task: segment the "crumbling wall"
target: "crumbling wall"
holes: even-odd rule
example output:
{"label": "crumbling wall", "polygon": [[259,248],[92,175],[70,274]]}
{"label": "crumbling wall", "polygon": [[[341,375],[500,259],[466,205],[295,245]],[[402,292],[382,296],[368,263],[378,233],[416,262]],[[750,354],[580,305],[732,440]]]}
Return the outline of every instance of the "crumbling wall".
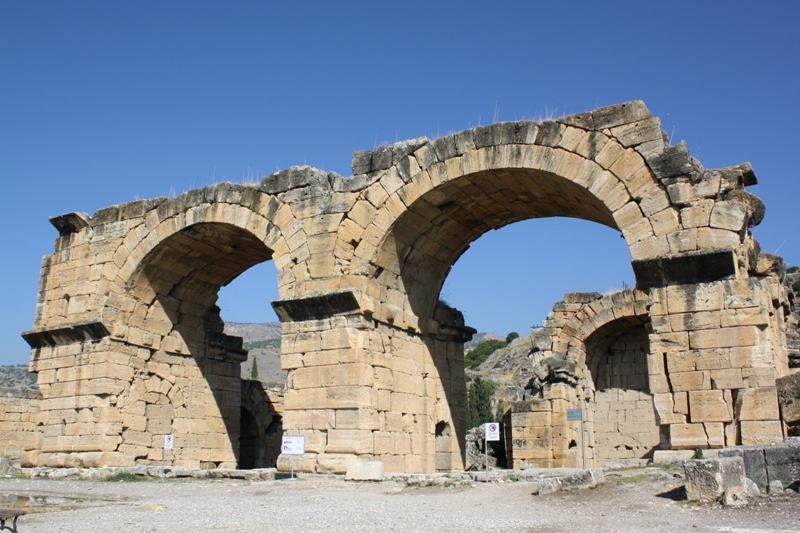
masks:
{"label": "crumbling wall", "polygon": [[20,456],[27,450],[37,449],[40,445],[42,433],[42,414],[41,409],[42,397],[39,391],[15,389],[0,388],[0,456]]}

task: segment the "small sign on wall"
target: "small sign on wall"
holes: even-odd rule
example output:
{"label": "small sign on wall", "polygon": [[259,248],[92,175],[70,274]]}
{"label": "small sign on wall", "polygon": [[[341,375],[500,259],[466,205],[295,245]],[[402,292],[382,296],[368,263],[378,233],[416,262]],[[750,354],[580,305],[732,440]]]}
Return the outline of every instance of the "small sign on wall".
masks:
{"label": "small sign on wall", "polygon": [[567,412],[567,420],[570,421],[582,421],[582,409],[578,408],[574,409],[568,409]]}
{"label": "small sign on wall", "polygon": [[174,437],[172,434],[168,434],[164,436],[164,449],[173,449],[174,445]]}

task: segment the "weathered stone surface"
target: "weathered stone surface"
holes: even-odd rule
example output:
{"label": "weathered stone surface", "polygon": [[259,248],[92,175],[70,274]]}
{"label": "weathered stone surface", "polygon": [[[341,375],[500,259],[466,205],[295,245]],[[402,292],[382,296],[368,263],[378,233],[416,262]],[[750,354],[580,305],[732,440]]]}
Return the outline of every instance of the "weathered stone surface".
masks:
{"label": "weathered stone surface", "polygon": [[795,426],[800,425],[800,373],[794,373],[776,380],[776,386],[781,415],[781,419],[790,426]]}
{"label": "weathered stone surface", "polygon": [[379,461],[351,461],[347,466],[345,477],[346,480],[359,481],[379,481],[383,479],[385,467],[383,462]]}
{"label": "weathered stone surface", "polygon": [[744,461],[739,457],[724,457],[715,459],[690,460],[683,463],[686,477],[686,486],[687,499],[691,501],[701,501],[710,502],[720,500],[725,494],[746,493],[747,487],[745,476]]}
{"label": "weathered stone surface", "polygon": [[784,487],[791,487],[795,488],[800,487],[800,446],[796,445],[776,445],[763,448],[764,452],[767,475],[767,479],[771,482],[777,480],[781,482]]}

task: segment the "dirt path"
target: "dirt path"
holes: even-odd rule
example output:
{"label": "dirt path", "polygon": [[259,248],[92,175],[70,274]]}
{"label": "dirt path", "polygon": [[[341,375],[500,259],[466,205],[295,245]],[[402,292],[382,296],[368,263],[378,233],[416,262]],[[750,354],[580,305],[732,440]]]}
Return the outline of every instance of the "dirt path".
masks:
{"label": "dirt path", "polygon": [[724,508],[717,505],[700,505],[674,500],[684,481],[673,471],[653,468],[609,473],[608,482],[594,489],[533,496],[533,483],[515,482],[465,485],[453,487],[409,487],[398,482],[364,483],[345,482],[341,478],[309,476],[300,479],[252,482],[228,480],[186,480],[127,482],[7,479],[0,480],[0,506],[28,503],[29,508],[47,511],[29,513],[19,520],[19,532],[91,531],[96,532],[156,531],[161,532],[249,531],[300,532],[324,531],[549,532],[688,532],[762,533],[800,531],[800,496],[792,492],[758,500],[743,508]]}

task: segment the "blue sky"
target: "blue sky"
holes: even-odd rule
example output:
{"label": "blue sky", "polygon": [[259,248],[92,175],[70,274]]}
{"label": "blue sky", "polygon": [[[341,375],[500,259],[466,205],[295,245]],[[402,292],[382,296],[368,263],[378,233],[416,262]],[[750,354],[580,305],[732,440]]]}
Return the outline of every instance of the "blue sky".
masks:
{"label": "blue sky", "polygon": [[[0,318],[0,364],[27,363],[28,350],[19,333],[32,327],[41,257],[52,252],[57,233],[46,218],[69,211],[93,211],[121,202],[180,193],[215,182],[253,180],[279,169],[303,163],[349,175],[351,152],[422,135],[433,137],[496,120],[534,119],[577,113],[624,101],[642,98],[675,142],[683,139],[707,169],[751,161],[761,182],[750,190],[766,201],[767,217],[754,233],[765,251],[781,253],[789,264],[800,264],[798,206],[800,187],[795,160],[800,144],[800,2],[286,2],[222,1],[56,2],[1,0],[0,5],[0,179],[6,197],[0,213],[0,261],[3,302]],[[629,253],[616,231],[581,221],[553,219],[522,222],[481,237],[455,265],[441,295],[464,312],[470,326],[503,334],[541,323],[553,302],[572,289],[605,291],[634,284]],[[274,320],[268,301],[277,298],[272,263],[250,269],[221,293],[220,304],[228,321]]]}

